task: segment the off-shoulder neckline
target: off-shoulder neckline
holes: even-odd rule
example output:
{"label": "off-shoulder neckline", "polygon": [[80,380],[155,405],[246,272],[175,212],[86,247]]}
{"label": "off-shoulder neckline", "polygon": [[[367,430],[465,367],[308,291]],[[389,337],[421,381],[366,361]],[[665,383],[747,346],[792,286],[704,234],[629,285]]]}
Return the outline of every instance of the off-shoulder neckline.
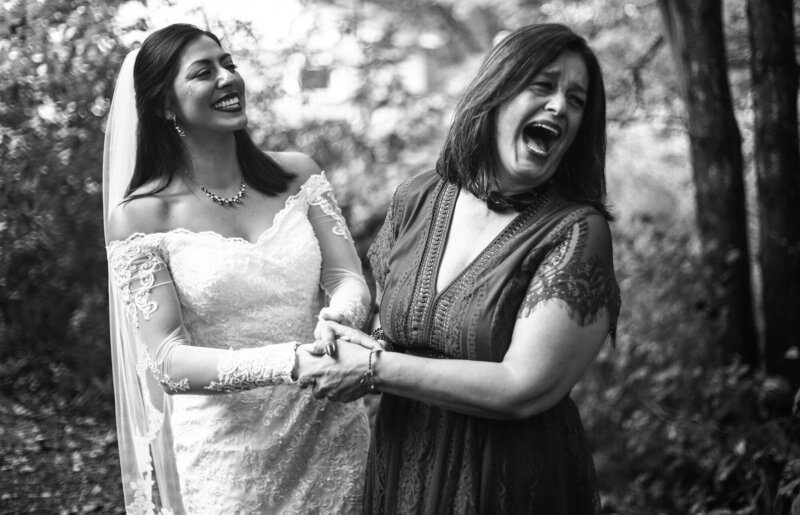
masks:
{"label": "off-shoulder neckline", "polygon": [[149,238],[158,238],[175,234],[181,234],[191,236],[209,236],[225,242],[236,243],[251,246],[256,246],[277,230],[280,222],[297,202],[301,195],[306,194],[309,189],[319,181],[328,182],[325,170],[318,173],[310,175],[296,193],[287,197],[283,207],[273,216],[272,223],[252,241],[238,236],[226,236],[214,230],[205,230],[197,231],[182,227],[179,227],[164,231],[158,231],[150,233],[140,232],[134,232],[122,240],[114,240],[107,243],[107,248],[127,245],[134,241]]}

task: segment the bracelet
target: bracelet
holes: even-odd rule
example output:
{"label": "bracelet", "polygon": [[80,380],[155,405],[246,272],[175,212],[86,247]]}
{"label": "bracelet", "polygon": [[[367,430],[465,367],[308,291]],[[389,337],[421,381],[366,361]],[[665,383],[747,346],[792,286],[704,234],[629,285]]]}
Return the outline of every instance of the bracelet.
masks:
{"label": "bracelet", "polygon": [[373,356],[383,350],[379,348],[374,348],[370,351],[368,361],[368,367],[367,371],[363,374],[360,380],[360,384],[364,385],[366,388],[368,393],[377,394],[375,393],[380,393],[376,387],[374,383],[375,377],[375,373],[373,369]]}
{"label": "bracelet", "polygon": [[379,327],[372,332],[371,337],[376,340],[380,340],[385,342],[384,349],[388,351],[393,351],[394,347],[393,343],[386,333],[381,329],[383,328]]}

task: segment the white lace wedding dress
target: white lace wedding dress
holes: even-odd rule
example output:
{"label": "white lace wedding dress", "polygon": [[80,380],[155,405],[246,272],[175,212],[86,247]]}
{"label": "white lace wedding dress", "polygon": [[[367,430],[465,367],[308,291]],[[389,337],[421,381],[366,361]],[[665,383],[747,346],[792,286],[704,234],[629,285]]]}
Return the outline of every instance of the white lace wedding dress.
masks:
{"label": "white lace wedding dress", "polygon": [[[362,401],[346,404],[314,399],[310,389],[303,390],[294,385],[279,385],[220,395],[170,395],[171,406],[167,414],[182,502],[187,514],[288,513],[302,514],[359,512],[369,434],[368,421]],[[109,260],[115,272],[125,273],[132,256],[147,252],[156,253],[168,267],[179,300],[182,317],[191,345],[225,349],[263,346],[270,342],[312,342],[317,313],[321,306],[320,283],[321,250],[307,215],[310,203],[331,188],[323,174],[313,176],[275,217],[273,225],[253,243],[239,238],[227,238],[213,232],[193,232],[181,229],[163,233],[132,235],[124,241],[109,243]],[[147,351],[138,364],[139,375],[147,373]],[[141,300],[129,298],[127,304],[141,310]],[[114,280],[124,291],[126,280]]]}

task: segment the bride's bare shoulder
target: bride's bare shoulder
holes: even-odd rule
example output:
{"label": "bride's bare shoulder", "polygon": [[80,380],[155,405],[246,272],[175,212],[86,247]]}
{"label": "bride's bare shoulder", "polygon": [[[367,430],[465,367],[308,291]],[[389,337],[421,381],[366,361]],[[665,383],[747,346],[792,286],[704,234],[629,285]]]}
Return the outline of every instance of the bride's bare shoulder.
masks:
{"label": "bride's bare shoulder", "polygon": [[296,178],[293,182],[292,190],[297,190],[307,181],[310,176],[320,173],[321,170],[317,163],[309,156],[300,152],[266,152],[269,156],[285,170],[296,175]]}
{"label": "bride's bare shoulder", "polygon": [[108,237],[109,241],[123,240],[136,233],[143,233],[147,234],[165,231],[169,229],[170,206],[175,192],[170,187],[156,194],[145,194],[141,196],[135,196],[150,191],[147,186],[135,190],[131,199],[124,201],[114,208],[109,218],[108,227]]}

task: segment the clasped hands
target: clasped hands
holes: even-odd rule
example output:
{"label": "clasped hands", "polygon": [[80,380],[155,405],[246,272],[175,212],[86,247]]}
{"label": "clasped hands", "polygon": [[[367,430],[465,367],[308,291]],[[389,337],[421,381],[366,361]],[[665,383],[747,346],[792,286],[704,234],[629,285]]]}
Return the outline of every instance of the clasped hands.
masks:
{"label": "clasped hands", "polygon": [[327,308],[321,311],[314,335],[317,340],[313,343],[300,345],[297,350],[297,381],[300,388],[312,387],[314,397],[343,402],[348,402],[359,399],[368,393],[368,386],[363,383],[362,379],[369,369],[370,353],[373,349],[383,349],[384,343],[374,339],[360,330],[341,324],[342,318],[337,311]]}

